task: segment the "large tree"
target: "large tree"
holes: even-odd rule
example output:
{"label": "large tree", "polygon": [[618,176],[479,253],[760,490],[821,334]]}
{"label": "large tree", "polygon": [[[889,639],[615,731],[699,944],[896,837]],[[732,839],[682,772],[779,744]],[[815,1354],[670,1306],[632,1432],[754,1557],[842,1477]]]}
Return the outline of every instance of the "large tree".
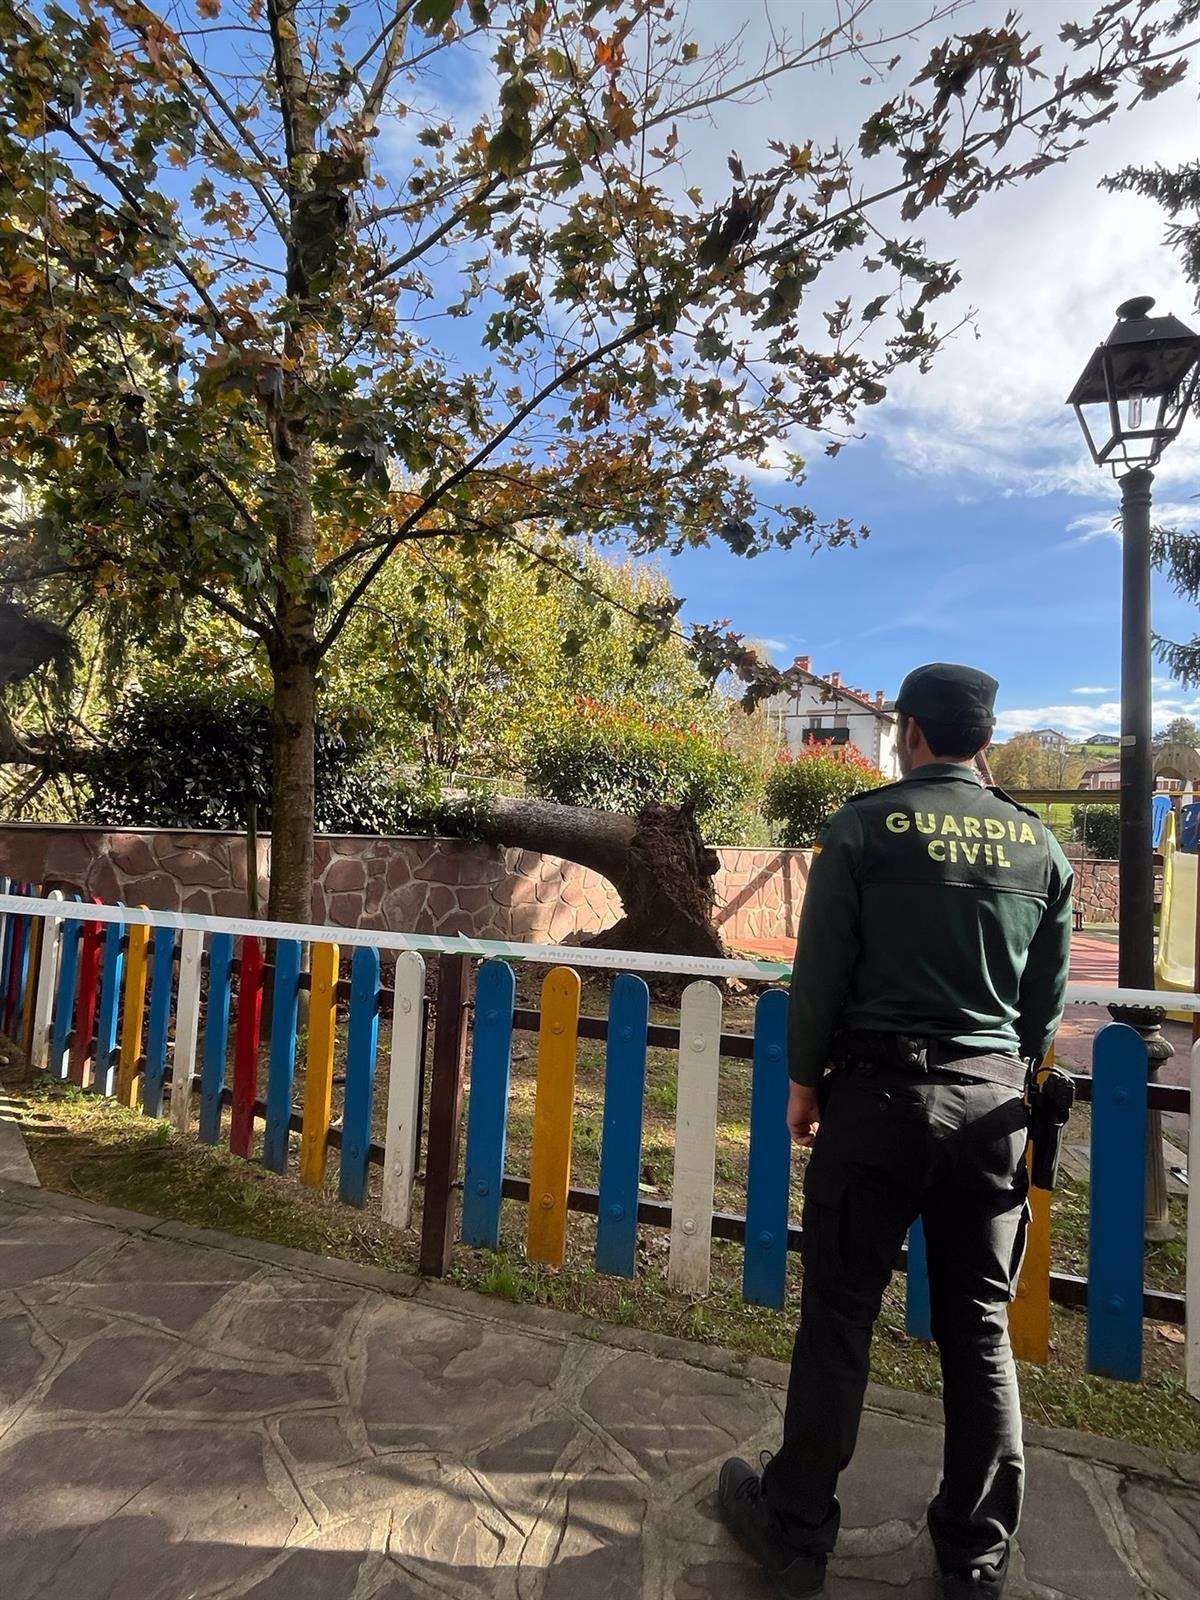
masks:
{"label": "large tree", "polygon": [[[825,33],[789,34],[783,10],[759,59],[744,64],[735,42],[704,50],[668,0],[392,0],[309,7],[294,0],[197,0],[162,11],[139,0],[79,0],[75,7],[0,0],[0,367],[3,470],[12,494],[0,567],[4,582],[97,592],[147,634],[203,604],[234,620],[265,656],[273,682],[273,914],[307,917],[312,865],[314,729],[321,667],[400,548],[453,541],[465,565],[492,540],[519,541],[531,562],[561,563],[572,536],[620,537],[635,555],[720,538],[747,556],[772,543],[850,541],[857,530],[797,503],[760,504],[744,469],[773,451],[802,485],[801,443],[836,451],[900,365],[928,363],[943,336],[931,309],[958,281],[952,264],[932,259],[911,226],[932,206],[960,213],[989,191],[1060,161],[1120,100],[1155,94],[1182,75],[1187,42],[1162,30],[1194,4],[1115,0],[1062,31],[1062,69],[1049,77],[1015,17],[936,44],[910,86],[885,95],[851,150],[792,126],[765,151],[735,153],[717,181],[688,165],[697,130],[767,84],[803,105],[790,81],[819,68],[884,82],[905,38],[955,9],[932,0],[928,15],[852,0]],[[717,626],[693,635],[707,662],[755,675],[758,659]],[[676,603],[643,611],[650,633],[673,627]]]}

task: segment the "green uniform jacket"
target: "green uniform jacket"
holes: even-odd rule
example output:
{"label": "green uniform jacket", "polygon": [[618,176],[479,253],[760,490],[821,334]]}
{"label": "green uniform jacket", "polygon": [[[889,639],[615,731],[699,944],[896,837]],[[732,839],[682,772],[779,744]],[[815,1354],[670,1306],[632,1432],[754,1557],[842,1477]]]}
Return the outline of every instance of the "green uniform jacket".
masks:
{"label": "green uniform jacket", "polygon": [[903,780],[852,798],[826,825],[815,848],[803,907],[792,983],[789,1023],[789,1066],[793,1081],[815,1087],[829,1062],[832,1041],[839,1030],[873,1030],[941,1040],[975,1051],[994,1051],[1040,1058],[1048,1051],[1061,1017],[1069,960],[1073,872],[1059,845],[1038,818],[998,790],[983,788],[970,766],[939,762],[920,767]]}

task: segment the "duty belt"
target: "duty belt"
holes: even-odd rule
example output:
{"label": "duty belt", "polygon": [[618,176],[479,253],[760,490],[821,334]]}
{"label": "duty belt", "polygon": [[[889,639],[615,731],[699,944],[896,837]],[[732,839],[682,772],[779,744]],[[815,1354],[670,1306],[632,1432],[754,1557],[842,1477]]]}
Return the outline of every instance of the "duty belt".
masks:
{"label": "duty belt", "polygon": [[842,1033],[835,1042],[833,1058],[838,1065],[863,1064],[888,1067],[917,1074],[968,1061],[974,1056],[997,1055],[995,1050],[973,1050],[969,1047],[948,1041],[874,1030],[859,1030]]}

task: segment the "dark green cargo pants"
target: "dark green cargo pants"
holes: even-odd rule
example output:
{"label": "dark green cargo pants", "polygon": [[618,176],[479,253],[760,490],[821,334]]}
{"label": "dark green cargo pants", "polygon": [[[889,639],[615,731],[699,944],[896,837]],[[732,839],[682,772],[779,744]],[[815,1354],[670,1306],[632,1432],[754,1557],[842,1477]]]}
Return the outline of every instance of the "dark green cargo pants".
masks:
{"label": "dark green cargo pants", "polygon": [[824,1554],[834,1549],[839,1523],[836,1483],[855,1447],[867,1379],[872,1328],[907,1230],[918,1215],[924,1221],[933,1326],[943,1372],[945,1430],[944,1475],[927,1517],[940,1566],[945,1572],[1004,1558],[1019,1521],[1024,1471],[1018,1390],[1007,1328],[1007,1304],[1014,1292],[1026,1231],[1025,1109],[1018,1091],[943,1068],[918,1077],[886,1068],[854,1066],[835,1073],[805,1178],[801,1320],[792,1361],[783,1443],[764,1474],[764,1494],[783,1544]]}

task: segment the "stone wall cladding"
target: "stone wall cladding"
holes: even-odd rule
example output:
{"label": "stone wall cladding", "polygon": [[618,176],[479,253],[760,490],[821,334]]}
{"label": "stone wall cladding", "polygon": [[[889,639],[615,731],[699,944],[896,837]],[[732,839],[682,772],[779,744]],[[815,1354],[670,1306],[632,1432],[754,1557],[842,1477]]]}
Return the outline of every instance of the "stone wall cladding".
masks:
{"label": "stone wall cladding", "polygon": [[1119,919],[1118,863],[1112,860],[1093,858],[1080,858],[1072,861],[1075,872],[1074,898],[1076,909],[1081,910],[1084,924],[1116,923]]}
{"label": "stone wall cladding", "polygon": [[[439,838],[317,836],[312,920],[319,924],[526,941],[560,942],[610,926],[620,915],[620,898],[605,878],[577,864],[539,853]],[[0,824],[0,875],[55,887],[64,886],[100,900],[221,916],[246,915],[247,855],[244,837],[238,834]],[[716,882],[719,927],[730,945],[794,937],[809,864],[808,852],[725,848]],[[260,897],[265,908],[271,841],[259,840]]]}

